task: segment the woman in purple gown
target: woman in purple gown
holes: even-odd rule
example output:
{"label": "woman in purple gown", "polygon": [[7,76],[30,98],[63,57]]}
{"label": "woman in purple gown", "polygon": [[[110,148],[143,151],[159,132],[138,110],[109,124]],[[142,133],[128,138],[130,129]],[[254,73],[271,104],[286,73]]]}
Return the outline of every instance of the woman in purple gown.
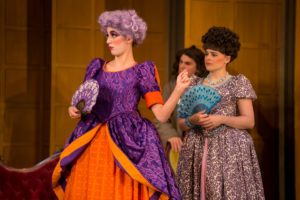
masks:
{"label": "woman in purple gown", "polygon": [[206,68],[209,72],[206,78],[200,80],[198,84],[202,84],[214,88],[221,96],[221,101],[206,114],[202,111],[186,118],[179,118],[178,122],[181,129],[187,131],[187,135],[183,143],[179,158],[179,162],[177,168],[176,181],[183,199],[188,200],[197,200],[212,199],[216,200],[231,199],[236,199],[240,200],[247,199],[264,199],[264,193],[260,170],[252,139],[246,129],[251,129],[254,125],[254,113],[252,104],[252,100],[256,99],[256,95],[249,81],[244,75],[240,74],[236,76],[229,75],[227,71],[227,64],[232,61],[237,57],[237,53],[240,47],[239,38],[236,34],[224,27],[213,27],[202,37],[203,47],[206,51],[205,62]]}
{"label": "woman in purple gown", "polygon": [[169,100],[164,103],[161,94],[157,70],[153,62],[147,61],[143,63],[137,63],[134,59],[132,49],[134,45],[141,44],[145,37],[147,27],[145,22],[138,16],[134,10],[103,12],[99,18],[102,32],[107,36],[107,43],[114,58],[111,62],[96,58],[91,61],[86,71],[85,80],[95,79],[99,85],[99,93],[95,105],[90,114],[80,115],[74,106],[69,106],[69,114],[72,119],[82,117],[76,128],[68,140],[59,162],[53,174],[53,187],[59,199],[135,199],[182,199],[165,156],[163,147],[155,128],[150,121],[140,116],[137,109],[140,97],[145,98],[148,108],[151,109],[157,119],[163,122],[169,118],[181,95],[190,83],[186,70],[178,75],[176,87]]}

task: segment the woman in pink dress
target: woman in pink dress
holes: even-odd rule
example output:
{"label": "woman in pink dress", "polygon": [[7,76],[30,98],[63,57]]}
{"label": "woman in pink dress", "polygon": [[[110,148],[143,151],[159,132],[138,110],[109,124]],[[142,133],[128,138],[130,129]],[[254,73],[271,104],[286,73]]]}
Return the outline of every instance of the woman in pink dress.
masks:
{"label": "woman in pink dress", "polygon": [[206,114],[202,111],[190,116],[179,116],[179,125],[182,130],[187,131],[187,135],[183,143],[179,158],[179,162],[177,168],[176,181],[183,199],[186,200],[198,200],[211,199],[215,200],[232,199],[245,200],[254,199],[252,200],[264,199],[264,192],[259,165],[252,139],[246,129],[250,129],[254,127],[254,114],[252,102],[257,97],[250,82],[244,75],[240,74],[236,76],[230,75],[227,71],[227,65],[235,59],[240,48],[239,37],[232,31],[224,27],[213,27],[202,37],[203,47],[206,53],[205,58],[205,62],[206,68],[209,72],[206,78],[201,79],[198,84],[202,84],[210,87],[218,92],[221,96],[221,101]]}

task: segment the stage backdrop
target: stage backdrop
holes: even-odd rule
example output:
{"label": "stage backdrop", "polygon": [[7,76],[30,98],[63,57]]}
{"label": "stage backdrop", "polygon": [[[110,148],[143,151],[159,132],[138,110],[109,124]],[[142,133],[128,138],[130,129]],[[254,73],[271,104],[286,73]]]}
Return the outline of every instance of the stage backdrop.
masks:
{"label": "stage backdrop", "polygon": [[51,64],[51,0],[0,0],[0,154],[5,163],[11,166],[18,167],[28,167],[49,156],[50,108],[50,90]]}

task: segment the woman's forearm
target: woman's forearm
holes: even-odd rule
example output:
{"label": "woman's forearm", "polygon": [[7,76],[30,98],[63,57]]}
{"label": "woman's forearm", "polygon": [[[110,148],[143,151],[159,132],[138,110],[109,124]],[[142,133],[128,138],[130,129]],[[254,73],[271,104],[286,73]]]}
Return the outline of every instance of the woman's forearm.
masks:
{"label": "woman's forearm", "polygon": [[189,79],[187,70],[186,69],[183,71],[177,76],[176,85],[173,91],[168,99],[165,103],[164,105],[160,104],[156,104],[151,107],[151,109],[155,116],[157,120],[158,120],[161,122],[165,122],[169,119],[179,100],[181,96],[190,83],[190,79]]}
{"label": "woman's forearm", "polygon": [[[255,123],[254,121],[254,117],[248,116],[225,116],[217,115],[213,115],[210,117],[214,117],[215,120],[218,119],[216,124],[224,124],[230,127],[241,129],[251,129],[253,128]],[[178,121],[178,125],[181,130],[185,131],[189,129],[190,127],[187,126],[185,120],[187,119],[179,118]],[[206,127],[205,123],[206,123],[205,119],[203,122],[196,123],[196,125],[203,125],[203,127]],[[191,120],[189,120],[189,123],[191,123]],[[195,126],[195,123],[194,124]]]}
{"label": "woman's forearm", "polygon": [[221,120],[221,123],[234,128],[243,129],[251,129],[254,127],[255,123],[254,110],[253,112],[252,100],[250,99],[239,99],[237,105],[238,103],[238,108],[240,115],[238,116],[223,116]]}
{"label": "woman's forearm", "polygon": [[170,96],[164,105],[160,104],[156,104],[151,107],[152,112],[153,112],[157,120],[161,122],[166,122],[170,117],[178,102],[184,90],[184,88],[176,88],[175,86],[175,88]]}
{"label": "woman's forearm", "polygon": [[221,123],[227,125],[227,126],[239,129],[252,129],[254,127],[255,123],[255,121],[253,117],[245,116],[222,116],[221,121]]}

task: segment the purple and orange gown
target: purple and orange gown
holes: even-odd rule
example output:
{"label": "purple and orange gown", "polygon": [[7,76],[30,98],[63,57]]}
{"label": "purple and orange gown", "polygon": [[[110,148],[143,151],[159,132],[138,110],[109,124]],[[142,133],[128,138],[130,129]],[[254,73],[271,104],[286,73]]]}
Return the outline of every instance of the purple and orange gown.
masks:
{"label": "purple and orange gown", "polygon": [[140,116],[137,108],[141,96],[146,99],[148,108],[157,103],[163,104],[163,101],[160,90],[158,74],[156,68],[152,62],[148,61],[117,72],[110,72],[105,70],[105,66],[106,62],[97,57],[89,63],[84,80],[93,79],[98,80],[99,86],[99,94],[95,105],[90,114],[83,115],[77,126],[67,141],[64,149],[61,154],[60,159],[53,173],[52,178],[53,189],[59,199],[92,199],[119,200],[134,199],[138,200],[143,199],[181,199],[181,197],[165,155],[164,150],[156,129],[150,121]]}

